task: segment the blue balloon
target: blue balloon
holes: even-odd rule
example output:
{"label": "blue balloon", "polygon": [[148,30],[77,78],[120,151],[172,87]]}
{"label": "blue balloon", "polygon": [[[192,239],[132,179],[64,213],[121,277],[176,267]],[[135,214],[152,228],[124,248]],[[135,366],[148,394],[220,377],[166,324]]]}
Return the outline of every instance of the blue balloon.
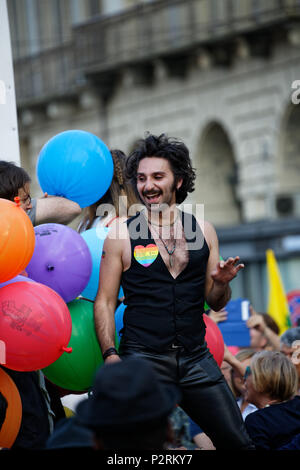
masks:
{"label": "blue balloon", "polygon": [[80,234],[84,239],[89,249],[92,259],[92,270],[90,278],[84,290],[82,291],[81,296],[89,300],[94,301],[96,297],[98,289],[99,283],[99,273],[102,255],[104,241],[110,228],[104,227],[99,227],[88,229]]}
{"label": "blue balloon", "polygon": [[111,154],[105,143],[101,141],[98,137],[88,132],[79,130],[70,130],[58,134],[49,140],[43,147],[39,155],[36,169],[38,181],[43,192],[47,192],[50,195],[62,196],[78,203],[82,208],[91,205],[100,199],[106,192],[110,186],[113,176],[113,162]]}
{"label": "blue balloon", "polygon": [[120,332],[122,330],[123,326],[123,320],[124,312],[126,308],[126,305],[123,303],[121,303],[115,312],[115,327],[116,333],[118,336],[120,342],[122,335]]}
{"label": "blue balloon", "polygon": [[118,298],[119,299],[123,298],[124,296],[124,292],[122,286],[121,286],[119,291]]}

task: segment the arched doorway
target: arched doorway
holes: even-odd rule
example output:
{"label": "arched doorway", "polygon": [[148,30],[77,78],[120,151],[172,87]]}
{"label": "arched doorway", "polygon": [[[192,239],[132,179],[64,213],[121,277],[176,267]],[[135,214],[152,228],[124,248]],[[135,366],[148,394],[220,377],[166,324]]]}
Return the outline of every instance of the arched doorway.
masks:
{"label": "arched doorway", "polygon": [[196,170],[197,175],[193,197],[195,203],[204,204],[204,217],[216,226],[225,226],[237,224],[241,222],[240,207],[236,191],[238,182],[237,167],[234,156],[232,145],[223,127],[217,122],[212,122],[207,125],[202,134],[199,142],[198,153],[193,163]]}
{"label": "arched doorway", "polygon": [[300,135],[299,131],[300,127],[300,106],[296,105],[290,104],[286,110],[281,129],[280,138],[280,155],[277,164],[277,174],[276,207],[278,217],[289,216],[300,216],[300,180],[299,176],[300,172]]}

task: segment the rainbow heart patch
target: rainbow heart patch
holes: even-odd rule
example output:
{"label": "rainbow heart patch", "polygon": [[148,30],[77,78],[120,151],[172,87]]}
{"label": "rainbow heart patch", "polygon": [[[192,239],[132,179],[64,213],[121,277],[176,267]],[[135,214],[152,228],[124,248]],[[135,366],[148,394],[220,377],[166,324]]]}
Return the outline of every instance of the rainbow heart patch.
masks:
{"label": "rainbow heart patch", "polygon": [[137,262],[141,264],[142,266],[147,267],[151,265],[154,262],[158,255],[159,251],[158,252],[158,247],[154,244],[150,244],[146,246],[141,245],[137,245],[134,250],[134,256]]}

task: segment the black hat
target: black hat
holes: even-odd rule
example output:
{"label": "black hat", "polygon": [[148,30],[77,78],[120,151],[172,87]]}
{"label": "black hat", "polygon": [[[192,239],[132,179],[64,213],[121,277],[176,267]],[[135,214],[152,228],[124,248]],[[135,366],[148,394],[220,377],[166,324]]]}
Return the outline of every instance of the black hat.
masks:
{"label": "black hat", "polygon": [[105,365],[99,369],[96,375],[91,396],[86,400],[80,403],[76,409],[77,419],[87,427],[107,432],[119,432],[136,430],[145,426],[154,426],[171,413],[179,399],[178,389],[174,386],[163,386],[159,383],[151,364],[144,359],[136,358],[129,358],[121,361]]}
{"label": "black hat", "polygon": [[77,422],[76,417],[71,416],[73,417],[60,419],[57,423],[52,434],[49,437],[46,443],[46,448],[49,449],[88,448],[93,448],[92,432],[88,429]]}

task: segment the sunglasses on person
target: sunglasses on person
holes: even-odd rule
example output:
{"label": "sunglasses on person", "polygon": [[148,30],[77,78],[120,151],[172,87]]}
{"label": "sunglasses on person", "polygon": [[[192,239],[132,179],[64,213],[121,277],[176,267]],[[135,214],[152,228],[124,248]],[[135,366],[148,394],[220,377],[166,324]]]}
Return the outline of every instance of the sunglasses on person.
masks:
{"label": "sunglasses on person", "polygon": [[246,380],[252,373],[250,366],[247,366],[245,370],[245,373],[243,379]]}

